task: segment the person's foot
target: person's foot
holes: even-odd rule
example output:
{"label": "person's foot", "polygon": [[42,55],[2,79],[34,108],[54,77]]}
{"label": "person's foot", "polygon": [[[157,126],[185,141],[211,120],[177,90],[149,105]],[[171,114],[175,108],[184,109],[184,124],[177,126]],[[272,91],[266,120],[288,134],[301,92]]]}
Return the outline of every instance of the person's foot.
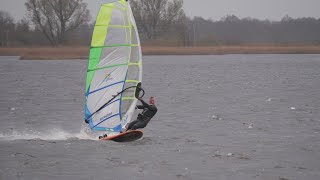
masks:
{"label": "person's foot", "polygon": [[85,123],[89,124],[89,119],[88,121],[86,118]]}

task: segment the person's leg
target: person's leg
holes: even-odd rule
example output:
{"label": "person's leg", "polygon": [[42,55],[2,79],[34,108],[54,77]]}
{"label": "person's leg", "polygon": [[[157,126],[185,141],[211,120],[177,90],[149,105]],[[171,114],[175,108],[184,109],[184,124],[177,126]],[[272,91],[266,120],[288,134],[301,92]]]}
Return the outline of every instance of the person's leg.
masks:
{"label": "person's leg", "polygon": [[127,130],[127,131],[132,129],[132,128],[134,125],[135,124],[139,122],[138,118],[137,120],[135,120],[130,123],[129,124]]}
{"label": "person's leg", "polygon": [[146,127],[146,123],[142,120],[140,120],[132,126],[131,130],[141,129],[145,127]]}

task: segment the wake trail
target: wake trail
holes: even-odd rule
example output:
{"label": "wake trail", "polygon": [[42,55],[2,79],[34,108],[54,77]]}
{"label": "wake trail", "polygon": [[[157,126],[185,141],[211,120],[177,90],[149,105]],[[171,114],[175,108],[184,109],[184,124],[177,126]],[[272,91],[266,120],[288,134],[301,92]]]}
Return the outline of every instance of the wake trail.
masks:
{"label": "wake trail", "polygon": [[45,140],[52,141],[50,140],[63,141],[72,139],[89,140],[97,140],[96,136],[91,135],[86,127],[82,126],[82,127],[79,133],[72,133],[59,129],[51,129],[50,131],[44,132],[40,132],[32,130],[24,131],[18,131],[12,130],[14,131],[3,133],[5,132],[0,132],[0,141],[24,140],[32,140],[36,139]]}

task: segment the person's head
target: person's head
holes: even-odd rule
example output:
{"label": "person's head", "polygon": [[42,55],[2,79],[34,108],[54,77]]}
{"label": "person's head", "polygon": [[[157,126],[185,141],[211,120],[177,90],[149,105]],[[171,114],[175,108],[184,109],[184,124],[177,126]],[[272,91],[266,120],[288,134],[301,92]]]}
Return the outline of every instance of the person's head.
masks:
{"label": "person's head", "polygon": [[150,97],[149,100],[149,104],[155,105],[155,98],[154,97]]}

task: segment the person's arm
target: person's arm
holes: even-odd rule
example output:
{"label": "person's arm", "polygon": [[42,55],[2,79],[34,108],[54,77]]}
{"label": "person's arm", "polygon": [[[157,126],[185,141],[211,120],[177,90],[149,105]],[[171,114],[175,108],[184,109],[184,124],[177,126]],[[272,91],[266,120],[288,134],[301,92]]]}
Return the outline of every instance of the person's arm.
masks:
{"label": "person's arm", "polygon": [[143,105],[144,108],[148,108],[148,109],[153,111],[157,109],[153,106],[151,106],[143,101],[142,99],[139,99]]}
{"label": "person's arm", "polygon": [[142,105],[137,105],[137,107],[136,105],[137,109],[144,109],[144,106]]}

